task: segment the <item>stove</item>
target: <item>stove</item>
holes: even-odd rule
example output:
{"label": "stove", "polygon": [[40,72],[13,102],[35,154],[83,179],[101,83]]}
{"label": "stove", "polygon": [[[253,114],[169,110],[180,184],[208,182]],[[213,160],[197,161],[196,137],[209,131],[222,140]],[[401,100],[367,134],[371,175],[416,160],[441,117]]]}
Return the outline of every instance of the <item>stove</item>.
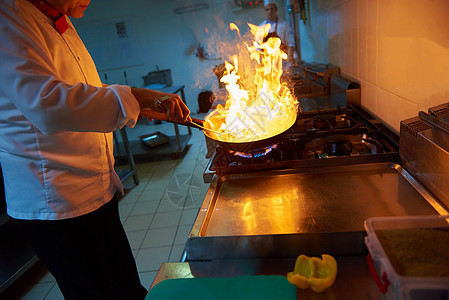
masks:
{"label": "stove", "polygon": [[262,260],[296,258],[299,252],[314,256],[328,253],[337,257],[366,257],[368,251],[364,242],[366,234],[363,224],[370,217],[441,215],[449,214],[449,102],[401,122],[400,138],[379,120],[358,105],[348,105],[344,109],[332,108],[316,111],[303,111],[292,128],[278,143],[263,151],[243,154],[230,152],[218,147],[212,157],[204,175],[212,176],[209,188],[186,243],[186,261],[197,261]]}
{"label": "stove", "polygon": [[353,105],[345,108],[328,109],[303,113],[299,114],[296,122],[284,137],[278,143],[266,148],[248,153],[236,153],[221,147],[217,146],[203,174],[204,183],[210,183],[214,175],[222,175],[265,170],[286,169],[305,161],[314,161],[326,160],[357,159],[389,154],[397,154],[399,150],[399,136],[360,106]]}

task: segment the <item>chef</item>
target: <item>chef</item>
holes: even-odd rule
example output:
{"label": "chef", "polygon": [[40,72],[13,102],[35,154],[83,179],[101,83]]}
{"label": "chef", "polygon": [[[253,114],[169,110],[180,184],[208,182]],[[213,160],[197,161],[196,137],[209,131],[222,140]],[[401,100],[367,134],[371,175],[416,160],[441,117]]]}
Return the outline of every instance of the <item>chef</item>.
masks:
{"label": "chef", "polygon": [[278,37],[281,41],[281,50],[288,54],[287,62],[293,63],[295,56],[295,43],[293,34],[287,22],[280,20],[277,14],[278,9],[275,1],[271,0],[265,0],[264,5],[266,18],[263,22],[259,24],[259,29],[256,35],[256,41],[259,45],[266,42],[269,38],[274,37]]}
{"label": "chef", "polygon": [[6,190],[7,213],[13,218],[36,253],[55,278],[65,299],[144,299],[147,292],[140,282],[136,266],[130,246],[120,220],[116,192],[123,193],[123,186],[114,169],[113,143],[112,132],[124,126],[133,127],[136,123],[141,109],[151,109],[166,113],[171,120],[186,120],[190,112],[178,95],[119,85],[102,85],[95,65],[68,17],[81,18],[91,0],[0,0],[0,159]]}

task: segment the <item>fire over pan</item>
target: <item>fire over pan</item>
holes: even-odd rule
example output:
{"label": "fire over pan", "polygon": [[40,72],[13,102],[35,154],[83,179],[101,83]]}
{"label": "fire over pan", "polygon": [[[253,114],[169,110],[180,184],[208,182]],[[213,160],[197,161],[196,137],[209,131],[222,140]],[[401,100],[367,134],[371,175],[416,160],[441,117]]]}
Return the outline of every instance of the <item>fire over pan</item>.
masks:
{"label": "fire over pan", "polygon": [[167,120],[166,114],[159,113],[152,111],[145,111],[141,113],[141,116],[150,118],[169,122],[200,129],[203,130],[204,134],[209,138],[225,149],[237,152],[248,153],[267,148],[281,141],[283,138],[290,130],[293,127],[294,123],[284,131],[274,136],[267,138],[259,140],[248,142],[226,142],[221,140],[212,132],[208,132],[208,128],[204,128],[204,120],[193,118],[189,121],[182,122]]}

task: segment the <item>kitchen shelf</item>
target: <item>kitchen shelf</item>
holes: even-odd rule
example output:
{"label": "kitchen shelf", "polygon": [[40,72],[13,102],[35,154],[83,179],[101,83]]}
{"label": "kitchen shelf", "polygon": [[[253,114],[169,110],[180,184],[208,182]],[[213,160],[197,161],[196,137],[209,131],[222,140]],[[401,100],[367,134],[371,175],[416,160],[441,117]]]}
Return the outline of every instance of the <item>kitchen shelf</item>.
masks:
{"label": "kitchen shelf", "polygon": [[[142,144],[141,140],[128,140],[125,127],[121,128],[122,134],[122,142],[115,139],[114,152],[115,158],[119,160],[130,160],[127,156],[128,150],[132,155],[132,160],[155,159],[159,159],[166,155],[170,155],[171,159],[178,159],[188,148],[188,142],[192,135],[191,127],[187,127],[187,134],[180,134],[178,124],[173,124],[175,132],[175,136],[169,136],[168,143],[154,147],[150,147]],[[157,90],[167,93],[176,94],[180,94],[182,100],[185,104],[184,84],[177,86],[172,86],[159,89]],[[130,172],[132,173],[133,167],[131,166]]]}
{"label": "kitchen shelf", "polygon": [[139,185],[139,182],[135,166],[134,158],[130,149],[129,143],[125,127],[121,128],[123,129],[118,130],[121,134],[122,139],[122,143],[120,144],[117,139],[116,132],[114,132],[114,153],[119,153],[122,149],[122,155],[126,160],[129,166],[129,169],[121,169],[115,168],[117,174],[123,183],[132,175],[135,185]]}
{"label": "kitchen shelf", "polygon": [[[191,138],[191,134],[180,134],[177,136],[169,136],[169,140],[168,143],[154,147],[149,147],[145,145],[139,140],[133,140],[129,141],[129,147],[132,154],[134,160],[144,160],[149,158],[153,158],[158,159],[168,155],[173,159],[177,159],[187,150],[188,142]],[[119,160],[126,160],[126,152],[123,150],[122,143],[119,143],[118,146],[114,148],[115,157]]]}

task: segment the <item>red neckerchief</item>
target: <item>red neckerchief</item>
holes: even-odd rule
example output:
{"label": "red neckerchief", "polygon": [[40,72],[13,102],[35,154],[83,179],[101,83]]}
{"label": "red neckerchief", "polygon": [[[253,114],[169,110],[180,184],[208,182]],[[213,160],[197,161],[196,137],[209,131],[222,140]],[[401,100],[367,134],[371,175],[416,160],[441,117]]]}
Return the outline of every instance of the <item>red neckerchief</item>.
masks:
{"label": "red neckerchief", "polygon": [[54,8],[46,2],[45,1],[37,0],[29,0],[32,4],[38,8],[44,15],[50,18],[54,21],[55,29],[61,34],[63,34],[68,28],[68,24],[66,18],[66,16]]}

